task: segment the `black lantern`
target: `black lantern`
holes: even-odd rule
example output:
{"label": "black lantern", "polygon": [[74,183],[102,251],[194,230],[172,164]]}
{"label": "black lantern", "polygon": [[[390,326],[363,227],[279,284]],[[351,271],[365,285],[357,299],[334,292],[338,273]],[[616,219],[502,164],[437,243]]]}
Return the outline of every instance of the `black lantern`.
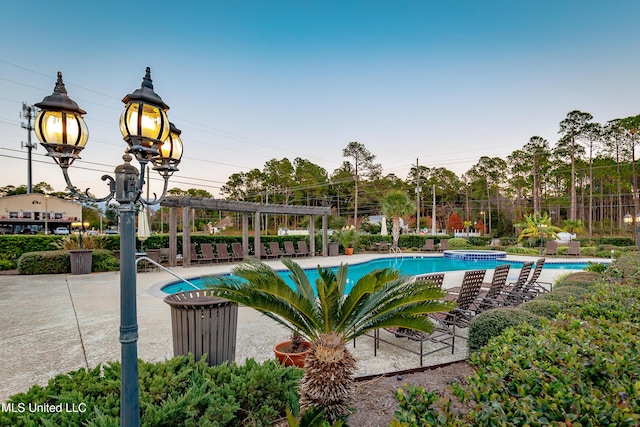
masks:
{"label": "black lantern", "polygon": [[35,104],[40,110],[35,120],[35,126],[36,134],[42,145],[47,151],[47,155],[53,158],[60,166],[65,168],[72,164],[75,159],[79,158],[79,153],[86,145],[88,138],[88,129],[82,116],[87,113],[72,100],[68,96],[62,77],[62,72],[57,72],[57,80],[53,94],[44,98],[42,102]]}

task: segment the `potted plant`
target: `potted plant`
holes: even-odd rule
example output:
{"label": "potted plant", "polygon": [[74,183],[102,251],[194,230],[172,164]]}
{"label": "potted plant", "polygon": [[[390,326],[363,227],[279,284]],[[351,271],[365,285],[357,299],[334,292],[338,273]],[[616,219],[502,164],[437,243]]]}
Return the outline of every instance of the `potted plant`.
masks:
{"label": "potted plant", "polygon": [[298,332],[293,332],[291,335],[290,340],[282,342],[274,346],[274,352],[278,361],[286,366],[295,366],[303,368],[304,366],[305,359],[311,348],[311,343],[303,338]]}
{"label": "potted plant", "polygon": [[359,279],[347,295],[346,290],[348,266],[343,263],[336,272],[329,268],[318,267],[319,278],[312,284],[304,270],[291,259],[283,258],[282,262],[288,269],[295,286],[291,287],[274,269],[259,261],[250,259],[232,270],[233,276],[209,278],[205,283],[215,295],[253,308],[312,343],[305,360],[304,375],[300,385],[300,410],[304,411],[311,407],[322,406],[329,421],[333,422],[348,416],[351,397],[353,391],[356,362],[346,343],[376,329],[390,327],[402,327],[429,333],[435,325],[425,316],[430,313],[448,311],[454,308],[454,303],[443,299],[446,293],[438,287],[425,287],[410,276],[403,276],[398,270],[389,268],[376,270]]}
{"label": "potted plant", "polygon": [[53,244],[59,249],[64,249],[69,252],[70,258],[71,274],[89,274],[92,270],[92,255],[93,249],[99,249],[104,247],[104,242],[97,236],[86,236],[83,238],[69,235],[64,237]]}
{"label": "potted plant", "polygon": [[352,255],[354,251],[354,246],[358,240],[358,234],[353,225],[343,227],[338,234],[338,240],[345,250],[346,255]]}

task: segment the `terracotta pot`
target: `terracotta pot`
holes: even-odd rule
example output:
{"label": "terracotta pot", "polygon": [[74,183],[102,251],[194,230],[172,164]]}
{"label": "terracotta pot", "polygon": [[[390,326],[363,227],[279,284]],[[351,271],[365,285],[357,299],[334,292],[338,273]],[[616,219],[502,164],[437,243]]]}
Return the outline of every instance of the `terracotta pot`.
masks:
{"label": "terracotta pot", "polygon": [[346,247],[348,248],[345,248],[345,251],[346,255],[353,255],[354,251],[354,248],[350,247]]}
{"label": "terracotta pot", "polygon": [[305,349],[304,351],[295,353],[287,352],[286,350],[291,347],[291,341],[287,341],[277,344],[273,349],[277,359],[286,366],[296,366],[302,368],[304,367],[304,363],[306,356],[310,351],[311,343],[304,341],[303,345]]}

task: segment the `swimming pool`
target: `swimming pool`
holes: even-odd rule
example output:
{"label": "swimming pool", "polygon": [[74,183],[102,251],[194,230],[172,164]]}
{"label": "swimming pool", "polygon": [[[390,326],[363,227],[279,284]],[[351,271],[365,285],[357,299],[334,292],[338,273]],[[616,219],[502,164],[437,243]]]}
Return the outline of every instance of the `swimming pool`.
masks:
{"label": "swimming pool", "polygon": [[[405,275],[413,275],[438,272],[483,269],[492,269],[501,264],[511,264],[513,268],[521,268],[523,261],[491,260],[463,260],[440,257],[388,257],[349,265],[347,284],[347,293],[360,277],[376,269],[392,267],[398,269]],[[544,265],[544,269],[583,270],[588,264],[584,262],[551,262],[547,261]],[[161,291],[170,294],[194,289],[184,282],[174,282],[163,287]],[[318,277],[317,268],[304,269],[313,284]],[[189,280],[196,286],[200,288],[204,287],[203,282],[207,276]],[[288,284],[293,285],[288,276],[289,271],[285,269],[279,272]],[[337,266],[331,269],[337,271]]]}

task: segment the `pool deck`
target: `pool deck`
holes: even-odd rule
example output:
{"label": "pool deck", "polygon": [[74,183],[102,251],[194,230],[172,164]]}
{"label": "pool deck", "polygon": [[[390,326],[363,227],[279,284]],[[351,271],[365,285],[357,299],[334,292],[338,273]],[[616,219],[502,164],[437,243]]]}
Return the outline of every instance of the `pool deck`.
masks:
{"label": "pool deck", "polygon": [[[119,271],[84,275],[0,275],[0,321],[3,326],[0,342],[0,401],[4,402],[13,394],[27,391],[32,384],[44,385],[55,375],[84,367],[92,368],[101,363],[120,359],[119,326]],[[168,272],[160,271],[137,274],[137,301],[139,330],[138,357],[147,361],[160,361],[173,357],[170,308],[163,300],[162,286],[176,280]],[[284,328],[250,308],[239,307],[236,360],[240,364],[247,358],[263,361],[273,358],[272,346],[290,336]],[[419,359],[417,355],[383,344],[374,358],[372,337],[358,338],[355,349],[350,342],[349,347],[358,361],[358,376],[375,374],[419,367]],[[383,256],[372,254],[357,254],[352,256],[301,258],[295,260],[304,268],[363,262]],[[177,275],[188,279],[211,274],[228,273],[235,264],[226,264],[172,268]],[[425,358],[425,366],[463,359],[467,356],[466,340],[458,340],[455,355],[446,349]],[[445,272],[444,288],[456,287],[461,283],[463,272]],[[550,282],[569,270],[544,268],[540,280]],[[598,259],[550,257],[546,262],[604,261]],[[535,261],[537,257],[508,256],[507,260],[521,261],[530,260]],[[508,282],[515,281],[520,269],[511,268]],[[277,269],[285,268],[279,260],[265,262]],[[490,281],[493,271],[488,271],[485,281]]]}

